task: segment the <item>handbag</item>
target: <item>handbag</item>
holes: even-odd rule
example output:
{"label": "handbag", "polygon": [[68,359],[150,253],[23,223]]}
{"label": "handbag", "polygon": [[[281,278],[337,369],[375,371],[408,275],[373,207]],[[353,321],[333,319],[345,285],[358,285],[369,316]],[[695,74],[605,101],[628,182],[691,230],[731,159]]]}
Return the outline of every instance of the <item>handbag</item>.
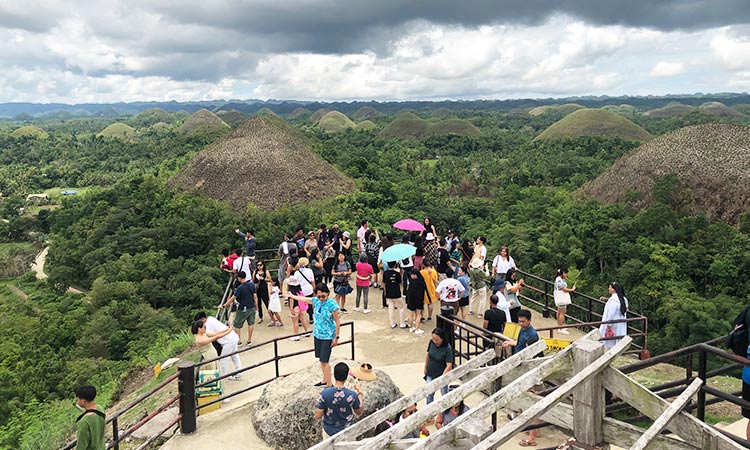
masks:
{"label": "handbag", "polygon": [[555,305],[559,307],[566,306],[571,304],[571,298],[570,293],[559,290],[554,290],[554,299]]}
{"label": "handbag", "polygon": [[353,288],[348,284],[342,284],[338,286],[337,286],[335,290],[335,293],[339,295],[347,295],[352,292],[353,292]]}
{"label": "handbag", "polygon": [[604,336],[606,338],[613,338],[616,336],[612,327],[608,325],[606,328]]}

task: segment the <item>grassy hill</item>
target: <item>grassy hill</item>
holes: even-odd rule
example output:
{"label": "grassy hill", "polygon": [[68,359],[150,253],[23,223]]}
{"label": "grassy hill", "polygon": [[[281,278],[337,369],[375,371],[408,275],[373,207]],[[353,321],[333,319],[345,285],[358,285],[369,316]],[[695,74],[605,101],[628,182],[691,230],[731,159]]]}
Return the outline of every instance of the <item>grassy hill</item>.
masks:
{"label": "grassy hill", "polygon": [[217,112],[217,116],[231,127],[234,129],[238,128],[243,125],[248,121],[250,117],[246,115],[239,111],[233,109],[231,110],[222,110]]}
{"label": "grassy hill", "polygon": [[340,112],[336,111],[331,111],[321,118],[317,125],[320,128],[329,133],[335,133],[340,132],[348,128],[354,128],[355,124],[347,116]]}
{"label": "grassy hill", "polygon": [[297,130],[280,119],[269,116],[255,116],[240,128],[203,149],[188,165],[170,180],[170,184],[188,190],[202,192],[212,198],[230,203],[235,209],[244,210],[249,203],[263,209],[270,210],[284,205],[307,202],[352,192],[356,188],[353,182],[311,150]]}
{"label": "grassy hill", "polygon": [[703,111],[716,116],[721,117],[740,117],[744,115],[736,109],[730,108],[720,102],[709,102],[702,104],[699,108]]}
{"label": "grassy hill", "polygon": [[470,122],[468,120],[460,119],[446,119],[430,125],[427,131],[427,136],[436,136],[456,134],[456,135],[471,136],[476,137],[480,135],[480,130]]}
{"label": "grassy hill", "polygon": [[356,129],[359,130],[369,130],[376,129],[377,125],[373,122],[369,120],[365,120],[356,124]]}
{"label": "grassy hill", "polygon": [[683,115],[692,111],[696,108],[688,105],[680,104],[671,104],[664,107],[660,108],[653,109],[643,114],[647,116],[653,118],[664,118],[675,117]]}
{"label": "grassy hill", "polygon": [[157,123],[162,122],[169,123],[175,120],[171,114],[160,108],[151,108],[143,111],[129,119],[128,124],[134,127],[141,128],[149,127]]}
{"label": "grassy hill", "polygon": [[444,119],[450,116],[452,112],[451,110],[445,107],[440,107],[435,109],[430,112],[430,116],[436,118],[440,119]]}
{"label": "grassy hill", "polygon": [[360,121],[374,119],[380,115],[380,112],[374,108],[369,106],[365,106],[358,109],[352,116],[353,120]]}
{"label": "grassy hill", "polygon": [[291,119],[295,119],[303,117],[312,114],[312,112],[306,108],[302,107],[298,107],[290,113],[288,117]]}
{"label": "grassy hill", "polygon": [[627,104],[623,104],[619,105],[607,105],[602,107],[601,109],[621,115],[629,119],[631,119],[637,115],[638,115],[638,110],[634,106]]}
{"label": "grassy hill", "polygon": [[653,191],[657,181],[661,187],[662,200],[693,213],[706,213],[710,217],[717,217],[734,224],[738,223],[742,214],[750,209],[750,127],[726,124],[706,124],[684,128],[658,137],[632,151],[617,161],[610,169],[584,188],[584,194],[608,203],[632,202],[637,208],[652,204],[658,200]]}
{"label": "grassy hill", "polygon": [[405,112],[400,114],[391,122],[386,125],[381,132],[380,137],[389,138],[419,139],[425,136],[430,125],[429,123],[412,112]]}
{"label": "grassy hill", "polygon": [[257,111],[255,115],[268,115],[277,116],[277,115],[274,111],[267,107],[264,107]]}
{"label": "grassy hill", "polygon": [[47,139],[49,134],[39,127],[31,125],[27,125],[18,128],[11,133],[11,137],[12,136],[17,138],[26,136],[31,137],[38,139]]}
{"label": "grassy hill", "polygon": [[651,139],[651,135],[644,129],[622,116],[602,109],[579,109],[553,124],[538,136],[534,140],[555,139],[584,136],[604,136],[615,137],[627,140],[644,141]]}
{"label": "grassy hill", "polygon": [[316,125],[324,116],[330,112],[331,112],[331,110],[326,108],[321,108],[317,110],[308,118],[308,121],[312,124]]}
{"label": "grassy hill", "polygon": [[529,111],[529,115],[536,117],[545,114],[549,113],[559,115],[563,117],[575,111],[586,108],[583,106],[578,104],[572,103],[567,104],[553,105],[546,105],[533,108]]}
{"label": "grassy hill", "polygon": [[122,139],[127,140],[132,140],[136,138],[136,130],[128,125],[124,123],[120,122],[115,122],[107,127],[96,135],[103,137],[110,137]]}
{"label": "grassy hill", "polygon": [[178,129],[178,133],[194,136],[201,135],[206,135],[219,134],[230,129],[230,126],[215,114],[207,109],[202,109],[190,115]]}

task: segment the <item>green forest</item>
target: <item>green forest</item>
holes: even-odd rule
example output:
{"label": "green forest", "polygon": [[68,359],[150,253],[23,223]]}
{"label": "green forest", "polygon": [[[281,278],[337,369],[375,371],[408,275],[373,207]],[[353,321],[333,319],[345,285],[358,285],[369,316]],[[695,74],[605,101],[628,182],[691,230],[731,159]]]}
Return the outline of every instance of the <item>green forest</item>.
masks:
{"label": "green forest", "polygon": [[[116,399],[129,372],[175,355],[190,346],[187,323],[197,309],[216,307],[227,280],[218,267],[221,249],[240,246],[234,228],[254,227],[261,249],[276,248],[285,232],[336,222],[352,233],[363,218],[382,231],[399,219],[431,217],[439,232],[452,228],[462,237],[487,236],[490,255],[506,244],[520,268],[548,279],[562,263],[575,268],[582,291],[598,297],[612,279],[624,285],[633,310],[649,317],[650,350],[654,355],[726,334],[731,320],[748,301],[750,264],[750,220],[736,225],[685,210],[675,177],[664,177],[653,184],[653,204],[639,208],[630,203],[606,204],[581,195],[581,188],[641,144],[609,136],[584,136],[554,140],[533,139],[562,116],[556,111],[534,115],[507,110],[466,109],[450,111],[451,117],[467,120],[482,132],[477,136],[446,134],[417,139],[382,138],[379,131],[398,114],[383,114],[371,119],[377,127],[330,133],[319,129],[304,116],[288,120],[317,154],[354,180],[358,189],[346,195],[264,211],[251,204],[240,210],[202,195],[177,190],[167,183],[205,145],[222,136],[177,133],[182,116],[158,131],[132,119],[132,126],[143,125],[134,141],[95,135],[115,119],[77,118],[66,121],[38,119],[0,121],[0,258],[3,266],[30,260],[45,245],[51,246],[45,269],[50,278],[36,281],[33,273],[4,272],[0,285],[0,320],[7,335],[0,343],[0,449],[56,449],[72,431],[72,388],[85,380],[100,386],[104,405]],[[726,121],[747,125],[749,116],[721,118],[697,110],[679,117],[657,118],[627,111],[632,121],[656,137],[688,125]],[[76,196],[51,195],[50,204],[29,205],[26,195],[69,188],[80,190]],[[44,129],[49,137],[13,136],[13,130],[30,123]],[[68,287],[80,288],[85,294],[66,293]],[[11,287],[22,290],[29,298],[24,300]],[[427,121],[430,111],[417,111]]]}

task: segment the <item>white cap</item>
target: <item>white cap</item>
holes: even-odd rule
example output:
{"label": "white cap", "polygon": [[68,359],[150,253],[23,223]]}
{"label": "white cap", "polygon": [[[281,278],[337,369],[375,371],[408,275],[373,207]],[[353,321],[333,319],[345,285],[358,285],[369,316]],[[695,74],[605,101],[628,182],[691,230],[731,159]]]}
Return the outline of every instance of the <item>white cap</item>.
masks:
{"label": "white cap", "polygon": [[429,241],[431,240],[435,240],[435,237],[432,232],[427,233],[427,234],[425,239]]}

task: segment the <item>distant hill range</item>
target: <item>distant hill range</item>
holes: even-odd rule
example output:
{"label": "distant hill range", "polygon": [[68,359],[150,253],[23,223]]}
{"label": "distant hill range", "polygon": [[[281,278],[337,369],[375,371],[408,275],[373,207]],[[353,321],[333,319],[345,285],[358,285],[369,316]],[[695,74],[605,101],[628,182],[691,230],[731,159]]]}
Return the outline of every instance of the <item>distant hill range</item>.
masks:
{"label": "distant hill range", "polygon": [[[639,208],[661,201],[691,213],[705,213],[711,218],[717,218],[733,224],[738,224],[743,213],[750,211],[750,127],[730,124],[706,124],[683,128],[658,137],[630,152],[615,162],[612,167],[599,177],[584,187],[583,194],[608,203],[621,203],[628,202]],[[655,191],[654,186],[660,182],[660,188]]]}
{"label": "distant hill range", "polygon": [[189,164],[170,180],[170,184],[186,190],[202,192],[214,199],[230,203],[236,209],[244,211],[249,203],[262,209],[270,210],[284,205],[307,202],[349,193],[355,189],[355,183],[312,151],[298,131],[282,120],[272,115],[261,115],[250,118],[244,125],[205,148],[192,159]]}
{"label": "distant hill range", "polygon": [[170,113],[181,111],[192,113],[202,109],[207,109],[215,113],[222,110],[235,110],[249,116],[254,115],[264,108],[280,115],[298,115],[301,107],[312,112],[322,108],[338,111],[357,120],[371,118],[372,110],[384,114],[393,114],[403,110],[412,110],[429,114],[432,110],[440,113],[434,117],[446,117],[450,111],[467,110],[505,110],[524,109],[531,112],[536,108],[551,105],[575,104],[588,108],[601,108],[608,105],[628,104],[643,112],[664,107],[674,103],[695,107],[714,102],[719,102],[728,107],[739,104],[750,104],[750,93],[718,93],[708,94],[658,96],[592,96],[563,98],[459,101],[347,102],[317,102],[290,100],[220,100],[185,102],[154,102],[66,104],[60,103],[43,104],[39,103],[0,103],[0,118],[16,118],[20,120],[44,117],[64,119],[89,116],[106,117],[133,116],[146,110],[158,108]]}

